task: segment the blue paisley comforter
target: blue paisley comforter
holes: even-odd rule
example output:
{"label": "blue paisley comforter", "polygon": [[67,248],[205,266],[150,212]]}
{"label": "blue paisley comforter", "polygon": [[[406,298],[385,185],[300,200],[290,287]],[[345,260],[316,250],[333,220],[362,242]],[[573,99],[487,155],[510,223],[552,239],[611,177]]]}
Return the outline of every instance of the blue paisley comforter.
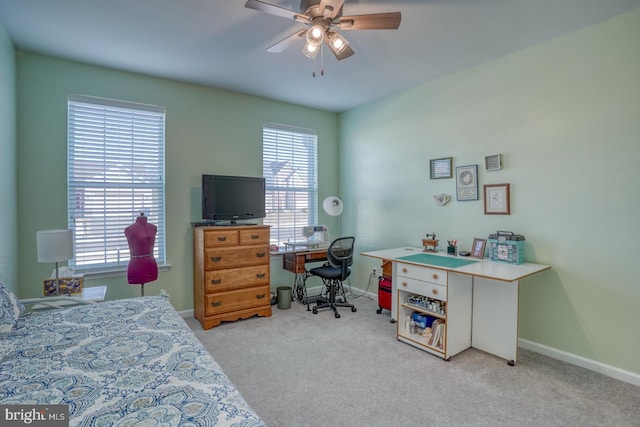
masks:
{"label": "blue paisley comforter", "polygon": [[0,404],[69,404],[70,426],[133,426],[137,424],[172,426],[265,426],[260,419],[247,404],[216,362],[201,344],[165,297],[144,297],[74,307],[62,310],[35,312],[21,319],[13,331],[0,337]]}

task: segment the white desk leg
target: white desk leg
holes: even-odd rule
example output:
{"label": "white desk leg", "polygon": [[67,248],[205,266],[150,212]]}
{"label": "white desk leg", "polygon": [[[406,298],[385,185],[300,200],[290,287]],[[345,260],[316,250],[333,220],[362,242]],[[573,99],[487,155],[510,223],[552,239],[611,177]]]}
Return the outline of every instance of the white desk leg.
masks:
{"label": "white desk leg", "polygon": [[507,282],[478,277],[474,277],[473,290],[472,346],[479,349],[506,359],[511,367],[515,364],[517,357],[518,327],[518,281]]}
{"label": "white desk leg", "polygon": [[392,295],[391,310],[391,323],[398,321],[398,316],[397,314],[398,310],[397,303],[398,298],[397,291],[397,275],[396,271],[397,267],[397,263],[393,261],[392,266],[392,290],[391,297]]}

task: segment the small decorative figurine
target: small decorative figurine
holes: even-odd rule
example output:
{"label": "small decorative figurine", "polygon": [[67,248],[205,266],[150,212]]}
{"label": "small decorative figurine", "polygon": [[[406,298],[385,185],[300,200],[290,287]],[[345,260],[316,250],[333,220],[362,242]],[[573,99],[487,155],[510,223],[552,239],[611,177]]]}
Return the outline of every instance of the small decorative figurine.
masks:
{"label": "small decorative figurine", "polygon": [[426,238],[422,239],[422,243],[424,247],[424,252],[437,252],[437,248],[439,240],[436,239],[436,234],[434,233],[430,234],[426,233]]}

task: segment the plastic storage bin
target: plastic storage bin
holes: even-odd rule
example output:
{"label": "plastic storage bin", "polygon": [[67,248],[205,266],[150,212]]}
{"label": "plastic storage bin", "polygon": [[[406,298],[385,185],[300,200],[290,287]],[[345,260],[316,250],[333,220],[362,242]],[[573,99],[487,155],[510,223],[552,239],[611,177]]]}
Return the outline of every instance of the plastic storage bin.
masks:
{"label": "plastic storage bin", "polygon": [[488,241],[489,245],[489,259],[492,261],[502,262],[512,264],[521,264],[524,262],[523,257],[523,253],[525,237],[522,235],[507,231],[497,231],[496,233],[489,235]]}

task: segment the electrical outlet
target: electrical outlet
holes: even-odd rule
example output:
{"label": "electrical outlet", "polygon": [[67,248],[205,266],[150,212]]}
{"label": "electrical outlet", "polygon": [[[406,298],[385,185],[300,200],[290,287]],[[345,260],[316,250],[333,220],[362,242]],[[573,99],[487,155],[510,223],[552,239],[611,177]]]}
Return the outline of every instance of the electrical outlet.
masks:
{"label": "electrical outlet", "polygon": [[376,273],[376,268],[372,268],[372,275],[374,275],[375,277]]}

